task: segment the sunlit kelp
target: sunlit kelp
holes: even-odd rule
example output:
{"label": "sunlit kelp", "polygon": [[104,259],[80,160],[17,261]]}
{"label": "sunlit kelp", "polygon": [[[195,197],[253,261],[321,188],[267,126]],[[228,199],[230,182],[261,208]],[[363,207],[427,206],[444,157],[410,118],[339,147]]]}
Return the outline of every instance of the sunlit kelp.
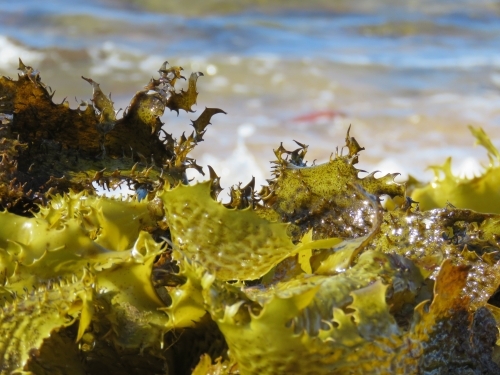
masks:
{"label": "sunlit kelp", "polygon": [[18,295],[10,302],[6,302],[0,309],[0,332],[2,336],[2,341],[0,347],[1,362],[0,369],[1,373],[9,373],[14,370],[19,370],[23,368],[33,354],[42,347],[43,340],[47,339],[56,331],[64,327],[72,325],[79,316],[81,324],[88,324],[89,315],[91,311],[92,287],[93,277],[85,272],[82,279],[73,278],[69,281],[54,281],[44,284],[38,283],[38,287],[25,291],[24,295]]}
{"label": "sunlit kelp", "polygon": [[308,146],[299,143],[299,148],[293,151],[286,151],[281,144],[275,152],[277,158],[273,172],[274,177],[260,194],[263,201],[262,207],[257,207],[257,212],[261,215],[270,219],[290,223],[293,238],[297,240],[309,230],[313,229],[313,238],[325,238],[339,236],[345,238],[358,236],[367,232],[373,214],[372,209],[356,192],[356,185],[368,193],[376,196],[387,195],[392,197],[404,195],[404,186],[394,182],[394,177],[398,174],[390,174],[377,179],[372,173],[363,178],[357,178],[360,171],[353,166],[358,162],[359,152],[364,149],[359,146],[354,138],[350,137],[348,132],[346,138],[346,153],[338,152],[327,163],[311,166],[307,166],[304,159]]}
{"label": "sunlit kelp", "polygon": [[500,206],[499,191],[498,187],[500,183],[500,154],[498,150],[492,143],[482,128],[475,128],[469,125],[469,128],[476,139],[477,143],[485,148],[488,153],[489,163],[482,174],[471,179],[459,177],[452,173],[451,164],[451,158],[448,158],[442,166],[435,166],[429,167],[435,172],[435,179],[429,184],[425,186],[416,188],[411,195],[413,199],[419,203],[421,208],[425,210],[444,207],[448,203],[458,208],[465,208],[483,212],[500,213]]}
{"label": "sunlit kelp", "polygon": [[[150,281],[151,271],[154,259],[163,249],[162,244],[155,243],[147,232],[138,233],[133,243],[122,251],[116,251],[102,246],[86,232],[81,219],[70,218],[63,226],[51,227],[47,219],[27,218],[4,212],[1,216],[2,228],[9,233],[2,232],[2,239],[9,238],[0,245],[0,263],[4,284],[1,289],[4,311],[15,305],[15,315],[22,327],[15,331],[15,340],[6,335],[5,351],[20,350],[11,347],[15,342],[27,353],[40,349],[42,342],[33,340],[23,329],[34,329],[23,323],[21,319],[34,320],[34,314],[40,314],[40,319],[50,325],[45,337],[79,319],[79,329],[74,338],[80,340],[86,330],[101,332],[112,329],[107,338],[121,347],[142,347],[159,346],[167,318],[158,308],[163,306]],[[19,357],[19,361],[11,361],[5,372],[24,367],[27,358]],[[78,276],[84,274],[93,281],[86,283],[85,293],[79,291]],[[120,317],[131,310],[137,312],[126,318],[126,324],[120,324]],[[57,291],[65,291],[63,296],[57,295],[49,301],[45,301]],[[10,317],[8,321],[3,319],[0,325],[7,324],[14,318]],[[139,325],[134,324],[138,317],[142,320]],[[119,237],[115,237],[117,245],[122,242]],[[156,331],[144,328],[156,326]],[[50,316],[57,316],[59,320],[54,320]],[[52,310],[44,309],[52,305]]]}
{"label": "sunlit kelp", "polygon": [[[33,374],[128,374],[151,373],[180,374],[402,374],[433,373],[488,374],[500,371],[495,360],[500,307],[495,295],[500,283],[499,216],[441,205],[438,210],[424,211],[405,195],[405,186],[394,182],[395,175],[359,177],[355,165],[363,148],[347,133],[345,149],[338,151],[324,164],[306,165],[306,144],[291,152],[278,147],[271,181],[257,193],[253,182],[230,188],[230,202],[223,204],[216,200],[222,188],[216,172],[210,167],[208,181],[189,184],[184,173],[187,167],[203,171],[188,154],[202,138],[213,115],[224,111],[207,107],[193,124],[194,131],[177,139],[162,130],[159,117],[165,109],[191,111],[197,99],[196,82],[200,74],[192,73],[186,91],[173,88],[181,76],[182,68],[161,66],[160,75],[134,96],[128,111],[119,118],[110,99],[91,78],[83,78],[93,86],[93,103],[72,111],[66,104],[55,105],[36,71],[21,63],[19,80],[0,79],[3,111],[13,118],[1,128],[0,201],[5,211],[0,214],[1,313],[0,318],[0,375],[30,370]],[[95,196],[93,182],[105,187],[126,183],[136,190],[136,196],[123,200]],[[380,204],[381,196],[398,197],[403,203],[385,211]],[[494,155],[496,150],[478,130],[476,136]],[[64,359],[55,355],[64,350]]]}
{"label": "sunlit kelp", "polygon": [[[482,361],[482,348],[470,346],[466,351],[468,357],[464,356],[463,345],[480,334],[489,335],[488,341],[484,344],[490,354],[496,335],[478,326],[470,327],[471,314],[468,309],[468,299],[461,297],[461,290],[467,273],[465,268],[452,266],[450,262],[445,262],[437,278],[432,305],[425,301],[417,306],[410,327],[406,329],[399,326],[390,312],[385,297],[387,286],[379,280],[373,283],[369,281],[376,273],[363,275],[367,284],[356,285],[350,292],[348,287],[339,291],[334,286],[336,280],[341,286],[343,275],[288,286],[286,292],[277,290],[265,300],[260,301],[260,310],[253,307],[256,303],[248,299],[227,305],[229,290],[214,292],[222,286],[212,286],[208,294],[212,313],[225,336],[242,373],[254,374],[259,373],[269,374],[282,373],[313,374],[319,373],[338,374],[377,374],[382,373],[403,374],[456,369],[457,373],[487,373],[498,368],[491,360]],[[320,312],[326,296],[339,298],[338,294],[347,297],[348,301],[334,307],[325,316]],[[305,309],[309,309],[307,320],[299,327],[295,318]],[[492,326],[494,321],[490,314],[479,316],[475,319],[482,319],[481,324]],[[320,325],[320,330],[311,330],[316,320]],[[273,326],[273,334],[269,333],[269,326]],[[321,285],[321,281],[328,283],[334,282],[329,285]],[[322,288],[324,296],[317,294]],[[450,341],[443,343],[446,336]],[[444,335],[440,329],[446,330]]]}

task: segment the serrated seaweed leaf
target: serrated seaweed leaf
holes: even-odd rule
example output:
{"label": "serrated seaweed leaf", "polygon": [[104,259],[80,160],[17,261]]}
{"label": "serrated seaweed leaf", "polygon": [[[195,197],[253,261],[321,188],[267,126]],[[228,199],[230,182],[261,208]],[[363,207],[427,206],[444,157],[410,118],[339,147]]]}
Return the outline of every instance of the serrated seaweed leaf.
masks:
{"label": "serrated seaweed leaf", "polygon": [[[42,345],[44,340],[49,338],[52,333],[75,322],[91,297],[93,292],[93,276],[84,273],[83,278],[66,283],[55,281],[39,286],[31,291],[27,289],[24,295],[19,295],[0,308],[0,374],[12,374],[23,370],[33,352],[37,351]],[[80,322],[88,323],[84,320]]]}
{"label": "serrated seaweed leaf", "polygon": [[191,108],[197,101],[198,92],[197,91],[196,84],[198,77],[203,76],[203,73],[199,72],[195,72],[190,75],[188,83],[188,87],[187,91],[182,90],[179,92],[172,92],[172,93],[166,105],[172,111],[179,113],[179,110],[184,110],[187,112],[194,112]]}
{"label": "serrated seaweed leaf", "polygon": [[226,114],[226,112],[220,109],[216,108],[206,108],[202,113],[197,119],[192,121],[192,126],[194,127],[196,134],[195,139],[197,143],[203,140],[203,135],[205,134],[206,130],[205,130],[208,125],[210,125],[210,121],[213,115],[220,113]]}
{"label": "serrated seaweed leaf", "polygon": [[82,76],[82,80],[83,79],[91,84],[93,88],[93,94],[92,101],[96,110],[99,112],[99,125],[102,131],[110,130],[114,125],[115,120],[116,122],[116,116],[114,107],[113,103],[109,97],[105,96],[101,89],[99,84],[90,78],[86,78]]}

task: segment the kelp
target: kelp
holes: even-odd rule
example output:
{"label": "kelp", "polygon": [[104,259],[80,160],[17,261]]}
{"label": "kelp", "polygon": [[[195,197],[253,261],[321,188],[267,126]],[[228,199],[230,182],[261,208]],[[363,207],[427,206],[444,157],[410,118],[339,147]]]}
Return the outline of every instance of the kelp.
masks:
{"label": "kelp", "polygon": [[160,70],[160,78],[151,80],[144,88],[136,93],[122,117],[118,119],[111,98],[103,93],[98,83],[89,78],[81,77],[92,85],[93,93],[91,104],[83,102],[75,109],[71,109],[66,101],[57,105],[51,101],[53,95],[42,81],[38,72],[34,75],[34,69],[23,64],[20,59],[19,70],[23,73],[15,80],[5,77],[0,77],[0,107],[3,112],[14,116],[12,123],[2,129],[3,148],[5,149],[0,172],[2,195],[2,207],[21,214],[37,209],[37,204],[44,203],[49,195],[67,192],[69,188],[77,192],[84,191],[94,193],[93,182],[108,190],[124,184],[132,188],[145,187],[148,192],[157,184],[165,180],[175,185],[179,181],[186,181],[185,172],[186,168],[194,168],[203,173],[201,168],[187,155],[197,143],[203,140],[204,130],[213,116],[224,111],[208,107],[198,119],[193,121],[195,132],[188,137],[182,136],[177,140],[161,129],[162,123],[160,119],[166,108],[179,112],[180,108],[189,113],[197,98],[196,83],[201,73],[192,73],[187,91],[174,89],[177,79],[176,70],[166,69],[166,61]]}
{"label": "kelp", "polygon": [[304,160],[308,146],[298,143],[300,147],[293,151],[288,151],[281,145],[275,152],[277,160],[273,162],[275,166],[273,172],[274,178],[269,181],[269,186],[261,194],[263,202],[263,208],[258,208],[258,212],[264,217],[273,220],[290,223],[290,229],[293,238],[297,240],[309,230],[313,229],[313,238],[325,238],[339,236],[346,238],[366,234],[367,230],[371,226],[370,219],[373,213],[372,207],[366,205],[364,199],[358,199],[356,186],[369,194],[377,196],[387,195],[391,197],[404,196],[404,186],[394,182],[397,173],[375,178],[373,173],[369,174],[363,178],[358,177],[359,170],[355,168],[361,148],[355,139],[349,136],[348,129],[346,140],[347,153],[338,152],[326,163],[319,165],[307,166]]}
{"label": "kelp", "polygon": [[[461,288],[467,274],[465,267],[456,267],[445,261],[436,280],[432,304],[425,301],[416,306],[413,320],[409,329],[401,329],[391,314],[385,298],[387,287],[379,280],[340,293],[350,299],[328,310],[327,316],[321,316],[321,302],[327,301],[326,297],[336,297],[339,292],[333,287],[318,288],[318,284],[288,286],[286,294],[276,292],[264,303],[260,312],[256,313],[241,302],[230,305],[224,303],[228,298],[210,300],[210,306],[237,362],[241,373],[250,374],[263,373],[267,374],[284,373],[311,374],[321,373],[336,374],[369,374],[388,373],[395,374],[452,372],[457,373],[492,373],[499,368],[490,361],[482,362],[480,347],[469,347],[464,356],[463,345],[480,333],[470,328],[469,322],[472,317],[468,310],[467,298],[461,299]],[[312,322],[305,320],[307,324],[298,327],[294,318],[309,308],[307,316],[320,322],[321,328],[315,332],[310,330]],[[477,319],[485,318],[480,324],[493,324],[492,316],[481,312],[473,316]],[[487,344],[489,354],[496,336],[495,332],[490,332]],[[328,290],[325,296],[317,295],[321,289]],[[268,330],[270,325],[274,327],[272,336]],[[479,326],[474,326],[484,334],[488,334]],[[336,280],[340,286],[344,286],[343,280]],[[446,336],[451,342],[443,342]],[[440,329],[447,329],[444,335]]]}
{"label": "kelp", "polygon": [[[181,67],[162,64],[157,77],[136,93],[127,109],[120,118],[111,99],[92,78],[84,78],[93,88],[92,100],[73,110],[66,103],[54,104],[39,72],[21,62],[18,80],[0,77],[0,102],[3,121],[0,145],[0,282],[0,374],[32,373],[37,374],[196,374],[485,374],[498,373],[500,312],[497,293],[500,282],[500,217],[489,209],[472,211],[469,202],[484,201],[492,188],[499,154],[482,130],[472,129],[479,142],[488,149],[492,163],[479,184],[442,182],[443,189],[415,189],[411,198],[406,195],[406,185],[394,182],[395,173],[376,178],[374,172],[363,177],[355,166],[363,149],[348,130],[343,149],[337,150],[325,164],[306,164],[307,145],[297,142],[298,148],[290,151],[279,145],[268,184],[256,192],[255,181],[230,187],[230,202],[218,202],[222,181],[210,166],[208,180],[194,184],[186,179],[186,168],[204,171],[189,154],[203,138],[214,115],[225,111],[207,107],[191,125],[194,130],[175,139],[160,120],[165,110],[192,112],[198,97],[196,83],[201,74],[192,72],[185,90],[174,87],[183,79]],[[124,184],[136,192],[129,198],[109,198],[96,195],[96,185],[109,189]],[[434,210],[425,210],[434,193],[440,194]],[[392,198],[392,206],[381,207],[382,196]]]}
{"label": "kelp", "polygon": [[458,208],[470,209],[482,212],[500,213],[500,203],[498,190],[498,186],[500,182],[500,154],[497,148],[493,144],[482,128],[469,126],[470,131],[476,139],[476,143],[484,147],[487,151],[489,162],[481,174],[470,179],[465,177],[460,177],[453,174],[451,157],[447,158],[445,162],[442,166],[431,166],[430,169],[434,170],[435,176],[434,181],[424,186],[417,186],[411,194],[412,199],[419,202],[421,208],[425,210],[443,207],[448,203]]}

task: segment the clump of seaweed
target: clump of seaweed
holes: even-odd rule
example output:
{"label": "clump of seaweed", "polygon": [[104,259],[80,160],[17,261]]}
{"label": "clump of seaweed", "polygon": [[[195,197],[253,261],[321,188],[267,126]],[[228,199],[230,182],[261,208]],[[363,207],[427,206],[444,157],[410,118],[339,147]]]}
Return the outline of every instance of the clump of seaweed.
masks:
{"label": "clump of seaweed", "polygon": [[[346,146],[321,165],[307,165],[305,158],[308,146],[298,142],[297,150],[276,149],[272,180],[257,193],[254,181],[229,188],[231,201],[224,204],[216,200],[222,188],[216,172],[209,166],[209,180],[193,184],[186,180],[186,168],[204,171],[188,154],[200,142],[213,115],[224,111],[207,107],[193,124],[194,131],[177,139],[164,130],[160,118],[166,109],[191,111],[197,99],[196,82],[201,73],[190,74],[187,91],[175,89],[183,70],[163,64],[157,77],[135,95],[127,111],[119,119],[110,99],[91,78],[83,78],[93,86],[93,99],[73,111],[66,103],[54,104],[39,72],[21,62],[19,79],[0,78],[0,106],[2,114],[0,178],[0,296],[0,374],[32,373],[37,374],[281,374],[433,374],[438,373],[489,374],[499,372],[497,344],[500,310],[496,295],[500,281],[500,215],[443,205],[426,211],[405,194],[405,185],[394,182],[395,173],[376,178],[373,173],[361,178],[355,166],[363,149],[347,131]],[[96,196],[94,184],[107,188],[126,184],[136,189],[136,196],[123,200]],[[475,130],[476,137],[494,154],[495,149],[485,134]],[[392,209],[381,207],[381,196],[394,198]]]}
{"label": "clump of seaweed", "polygon": [[18,81],[5,77],[0,78],[0,111],[13,117],[12,121],[2,127],[3,151],[1,174],[2,187],[6,193],[2,195],[2,207],[21,214],[37,209],[37,204],[44,204],[49,196],[70,191],[94,193],[93,182],[107,189],[125,184],[134,189],[141,189],[148,193],[166,181],[173,185],[181,181],[186,182],[185,170],[192,167],[203,174],[203,169],[187,154],[201,141],[212,116],[223,111],[216,108],[206,108],[193,123],[194,131],[188,136],[182,135],[178,140],[163,130],[160,118],[165,110],[193,112],[192,108],[197,99],[196,81],[203,73],[191,73],[186,91],[174,89],[176,82],[182,78],[180,66],[168,68],[166,61],[159,70],[160,77],[152,80],[141,90],[135,94],[122,117],[118,118],[111,99],[103,93],[98,83],[89,78],[81,77],[92,85],[93,91],[91,103],[82,102],[77,109],[71,109],[66,101],[56,104],[52,102],[53,93],[41,80],[40,73],[20,61]]}

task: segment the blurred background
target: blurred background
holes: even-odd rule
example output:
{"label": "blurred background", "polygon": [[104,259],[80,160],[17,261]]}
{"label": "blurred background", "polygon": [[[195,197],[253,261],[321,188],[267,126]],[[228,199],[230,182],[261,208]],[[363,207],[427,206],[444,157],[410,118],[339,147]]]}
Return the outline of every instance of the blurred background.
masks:
{"label": "blurred background", "polygon": [[18,57],[40,71],[44,82],[57,92],[53,100],[60,103],[66,96],[72,108],[92,96],[90,85],[81,79],[82,75],[99,82],[104,93],[111,92],[116,108],[125,108],[135,92],[145,86],[165,60],[184,67],[186,78],[194,70],[206,74],[198,80],[199,94],[195,113],[166,112],[162,119],[168,132],[178,137],[184,132],[191,133],[190,120],[195,120],[205,107],[220,107],[228,113],[214,116],[203,142],[192,152],[200,165],[210,164],[221,175],[223,188],[238,182],[246,183],[255,175],[258,185],[271,177],[269,164],[282,141],[288,150],[296,149],[295,140],[309,145],[308,161],[325,162],[338,146],[343,146],[348,125],[352,125],[351,133],[366,150],[361,153],[359,167],[368,171],[400,172],[403,180],[410,174],[422,180],[430,180],[433,174],[425,170],[428,165],[442,164],[447,156],[453,156],[456,173],[472,175],[480,170],[480,162],[487,163],[486,152],[472,146],[474,141],[466,125],[482,126],[496,145],[500,147],[500,1],[486,0],[356,0],[276,0],[272,1],[228,0],[173,1],[151,0],[44,0],[0,1],[0,74],[17,77]]}

